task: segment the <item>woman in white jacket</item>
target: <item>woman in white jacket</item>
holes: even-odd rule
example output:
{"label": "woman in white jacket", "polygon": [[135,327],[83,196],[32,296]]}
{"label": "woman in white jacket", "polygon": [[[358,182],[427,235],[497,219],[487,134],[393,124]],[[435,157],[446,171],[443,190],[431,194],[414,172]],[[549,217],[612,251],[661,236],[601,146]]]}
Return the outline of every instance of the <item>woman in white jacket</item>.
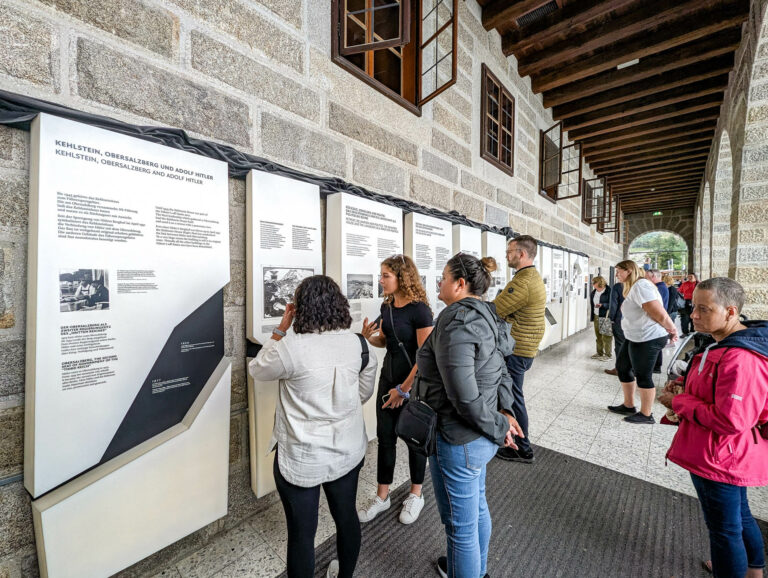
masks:
{"label": "woman in white jacket", "polygon": [[320,486],[324,489],[337,531],[338,564],[335,560],[328,569],[328,576],[352,577],[359,553],[361,538],[360,525],[355,506],[359,473],[363,464],[367,443],[362,405],[373,394],[377,363],[374,353],[368,355],[361,339],[349,330],[352,321],[348,301],[336,283],[327,276],[318,275],[305,279],[296,290],[293,304],[288,306],[278,327],[250,365],[249,370],[254,379],[261,381],[279,380],[279,390],[271,448],[277,450],[274,468],[275,481],[286,515],[288,531],[287,574],[289,578],[314,577],[314,539],[317,526]]}

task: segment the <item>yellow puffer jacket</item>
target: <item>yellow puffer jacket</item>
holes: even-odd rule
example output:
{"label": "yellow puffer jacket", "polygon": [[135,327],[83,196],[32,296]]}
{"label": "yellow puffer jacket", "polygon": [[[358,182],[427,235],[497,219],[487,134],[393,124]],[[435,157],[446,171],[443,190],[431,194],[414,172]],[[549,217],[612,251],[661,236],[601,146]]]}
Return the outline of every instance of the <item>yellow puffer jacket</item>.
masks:
{"label": "yellow puffer jacket", "polygon": [[535,358],[540,343],[544,335],[545,329],[546,288],[538,271],[532,265],[518,270],[512,279],[494,301],[498,315],[510,323],[512,336],[515,340],[514,354],[523,357]]}

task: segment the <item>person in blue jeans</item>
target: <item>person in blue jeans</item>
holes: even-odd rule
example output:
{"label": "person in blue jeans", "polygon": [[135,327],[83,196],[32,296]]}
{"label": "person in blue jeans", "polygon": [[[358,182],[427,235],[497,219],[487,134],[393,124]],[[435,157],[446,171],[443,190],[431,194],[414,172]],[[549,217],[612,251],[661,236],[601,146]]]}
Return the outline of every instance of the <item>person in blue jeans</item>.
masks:
{"label": "person in blue jeans", "polygon": [[476,578],[487,576],[487,562],[492,523],[485,496],[486,465],[494,456],[499,447],[515,447],[515,436],[525,436],[513,414],[514,396],[504,357],[512,352],[513,344],[508,325],[495,314],[495,304],[482,301],[482,295],[488,290],[496,264],[492,258],[479,259],[460,253],[449,260],[443,271],[439,297],[447,306],[437,319],[436,326],[417,353],[418,371],[413,389],[437,414],[436,452],[428,458],[435,498],[446,533],[446,555],[437,560],[437,571],[444,578]]}

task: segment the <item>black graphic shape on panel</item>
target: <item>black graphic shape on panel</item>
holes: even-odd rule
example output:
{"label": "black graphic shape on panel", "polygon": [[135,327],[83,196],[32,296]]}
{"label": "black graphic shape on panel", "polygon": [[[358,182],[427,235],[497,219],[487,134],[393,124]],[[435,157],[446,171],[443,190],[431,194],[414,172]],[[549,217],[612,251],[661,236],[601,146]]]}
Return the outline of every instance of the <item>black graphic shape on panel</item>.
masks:
{"label": "black graphic shape on panel", "polygon": [[104,463],[181,422],[221,360],[224,354],[223,313],[223,290],[220,290],[175,327],[105,452],[100,463]]}

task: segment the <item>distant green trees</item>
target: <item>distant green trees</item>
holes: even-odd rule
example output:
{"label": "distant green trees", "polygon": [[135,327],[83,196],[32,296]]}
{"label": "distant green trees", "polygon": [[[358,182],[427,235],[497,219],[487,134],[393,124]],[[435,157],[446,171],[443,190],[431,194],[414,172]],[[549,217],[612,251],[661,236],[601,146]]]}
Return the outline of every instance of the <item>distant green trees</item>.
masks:
{"label": "distant green trees", "polygon": [[657,231],[644,234],[635,239],[629,247],[629,257],[642,265],[646,257],[650,259],[652,267],[664,270],[671,269],[678,271],[687,270],[688,247],[685,241],[678,235],[673,233]]}

